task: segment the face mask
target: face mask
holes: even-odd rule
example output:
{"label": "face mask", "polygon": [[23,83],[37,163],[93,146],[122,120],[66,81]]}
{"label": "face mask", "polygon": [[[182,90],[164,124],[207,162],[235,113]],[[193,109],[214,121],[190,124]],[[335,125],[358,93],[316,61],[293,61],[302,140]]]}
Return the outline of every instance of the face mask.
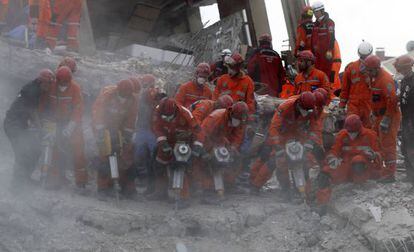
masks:
{"label": "face mask", "polygon": [[161,117],[164,121],[169,122],[171,122],[175,117],[175,115],[173,114],[168,116],[166,115],[161,115]]}
{"label": "face mask", "polygon": [[66,86],[59,85],[58,87],[60,91],[61,92],[62,92],[66,91],[68,87]]}
{"label": "face mask", "polygon": [[232,117],[231,120],[231,125],[232,127],[236,127],[240,126],[241,122],[241,120],[237,119]]}
{"label": "face mask", "polygon": [[197,79],[197,83],[200,85],[204,85],[207,81],[207,79],[202,77],[198,77]]}
{"label": "face mask", "polygon": [[348,134],[351,139],[352,140],[353,140],[360,134],[357,132],[348,132]]}

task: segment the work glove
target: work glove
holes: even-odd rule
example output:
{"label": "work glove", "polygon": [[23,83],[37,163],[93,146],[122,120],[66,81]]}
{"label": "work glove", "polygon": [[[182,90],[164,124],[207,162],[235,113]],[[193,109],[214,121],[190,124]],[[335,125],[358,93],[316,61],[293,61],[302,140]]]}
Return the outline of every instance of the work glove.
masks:
{"label": "work glove", "polygon": [[326,52],[326,59],[330,61],[333,59],[333,55],[331,50],[330,50]]}
{"label": "work glove", "polygon": [[162,152],[167,154],[171,154],[173,150],[171,146],[170,145],[167,140],[163,140],[158,143],[158,147]]}
{"label": "work glove", "polygon": [[70,138],[71,137],[73,133],[76,128],[77,125],[76,122],[72,121],[70,121],[63,130],[62,133],[63,136],[67,138]]}
{"label": "work glove", "polygon": [[384,116],[380,123],[380,128],[382,132],[387,133],[389,130],[391,122],[391,120],[388,116]]}
{"label": "work glove", "polygon": [[342,162],[342,160],[341,159],[334,156],[332,156],[328,158],[328,164],[331,169],[337,169],[340,165]]}
{"label": "work glove", "polygon": [[268,145],[264,145],[261,149],[259,153],[259,157],[262,162],[264,163],[268,161],[271,153],[272,151],[272,147]]}

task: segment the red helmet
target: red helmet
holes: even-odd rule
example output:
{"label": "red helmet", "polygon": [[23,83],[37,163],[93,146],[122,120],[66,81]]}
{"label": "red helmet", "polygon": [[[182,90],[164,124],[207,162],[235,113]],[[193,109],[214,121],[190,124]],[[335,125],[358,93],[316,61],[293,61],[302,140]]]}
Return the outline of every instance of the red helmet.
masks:
{"label": "red helmet", "polygon": [[248,114],[249,109],[246,103],[242,101],[241,101],[234,103],[231,107],[231,117],[243,121],[241,122],[245,122],[247,120]]}
{"label": "red helmet", "polygon": [[56,78],[57,82],[61,85],[69,84],[72,80],[72,72],[69,67],[65,66],[61,66],[63,67],[59,67],[56,72]]}
{"label": "red helmet", "polygon": [[326,101],[325,96],[320,92],[316,92],[316,91],[313,93],[315,97],[315,103],[318,108],[320,108],[326,105]]}
{"label": "red helmet", "polygon": [[234,53],[230,56],[226,56],[224,60],[224,63],[230,67],[232,67],[241,66],[244,61],[242,57],[239,53]]}
{"label": "red helmet", "polygon": [[58,66],[58,68],[64,66],[66,66],[70,68],[73,74],[74,73],[77,71],[77,65],[75,59],[71,57],[65,57],[60,63]]}
{"label": "red helmet", "polygon": [[315,58],[314,54],[309,50],[303,50],[305,51],[300,51],[297,56],[298,59],[301,59],[306,61],[310,61],[314,63],[316,59]]}
{"label": "red helmet", "polygon": [[159,105],[159,111],[163,119],[167,119],[172,117],[175,115],[177,108],[176,102],[173,98],[169,98],[165,97],[167,98],[162,99]]}
{"label": "red helmet", "polygon": [[325,104],[326,106],[329,100],[329,94],[327,90],[323,88],[318,88],[313,92],[318,92],[322,94],[324,96]]}
{"label": "red helmet", "polygon": [[305,6],[302,11],[302,15],[301,13],[302,19],[312,19],[313,15],[313,11],[312,7],[308,6]]}
{"label": "red helmet", "polygon": [[117,88],[118,94],[122,97],[126,97],[131,96],[134,90],[133,84],[131,80],[127,79],[124,79],[117,83]]}
{"label": "red helmet", "polygon": [[55,74],[49,69],[42,69],[39,73],[38,80],[45,83],[51,83],[55,81]]}
{"label": "red helmet", "polygon": [[134,91],[132,92],[136,93],[139,93],[141,89],[141,85],[140,80],[136,77],[131,77],[128,79],[132,82]]}
{"label": "red helmet", "polygon": [[353,115],[349,115],[345,120],[344,127],[348,132],[360,132],[360,131],[362,127],[362,122],[359,116],[354,114],[351,114]]}
{"label": "red helmet", "polygon": [[381,66],[381,60],[378,56],[374,55],[370,55],[363,61],[366,68],[371,69],[379,69]]}
{"label": "red helmet", "polygon": [[145,74],[140,77],[140,80],[142,87],[154,87],[156,80],[155,76],[151,74]]}
{"label": "red helmet", "polygon": [[412,68],[414,64],[414,59],[411,57],[407,55],[403,55],[399,57],[398,57],[394,63],[394,65],[396,68],[399,67],[405,67]]}
{"label": "red helmet", "polygon": [[194,74],[198,77],[202,77],[207,78],[210,76],[211,72],[210,65],[207,63],[203,62],[203,63],[198,64],[196,68],[196,73]]}
{"label": "red helmet", "polygon": [[220,108],[226,108],[226,109],[232,106],[233,104],[233,100],[231,96],[229,95],[223,95],[219,97],[217,101],[219,109]]}
{"label": "red helmet", "polygon": [[299,99],[299,104],[301,108],[305,110],[309,110],[314,109],[314,108],[316,104],[316,99],[314,94],[308,91],[301,93]]}
{"label": "red helmet", "polygon": [[263,42],[271,43],[272,41],[272,36],[270,34],[266,33],[263,34],[259,36],[259,41],[260,43]]}

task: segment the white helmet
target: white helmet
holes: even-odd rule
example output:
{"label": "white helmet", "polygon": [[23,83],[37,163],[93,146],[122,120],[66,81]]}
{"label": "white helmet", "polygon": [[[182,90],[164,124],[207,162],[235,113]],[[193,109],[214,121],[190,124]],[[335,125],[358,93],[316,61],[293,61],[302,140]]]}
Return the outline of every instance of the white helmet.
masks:
{"label": "white helmet", "polygon": [[314,12],[324,10],[325,8],[324,9],[324,4],[322,2],[318,1],[314,3],[313,3],[311,7],[312,7],[312,9]]}
{"label": "white helmet", "polygon": [[407,52],[409,52],[414,51],[414,41],[409,41],[406,46]]}
{"label": "white helmet", "polygon": [[224,49],[223,51],[222,49],[221,55],[224,56],[230,56],[232,53],[230,49]]}
{"label": "white helmet", "polygon": [[363,41],[358,47],[358,54],[360,58],[366,58],[368,56],[372,54],[373,50],[373,45],[368,42]]}

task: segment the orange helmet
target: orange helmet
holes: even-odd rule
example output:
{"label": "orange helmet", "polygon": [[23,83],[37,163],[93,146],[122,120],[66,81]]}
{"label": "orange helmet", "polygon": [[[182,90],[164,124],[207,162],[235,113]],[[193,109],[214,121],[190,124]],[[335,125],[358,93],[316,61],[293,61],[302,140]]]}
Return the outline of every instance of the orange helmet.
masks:
{"label": "orange helmet", "polygon": [[313,93],[315,97],[315,103],[318,108],[321,108],[326,105],[326,100],[324,95],[320,92],[315,92]]}
{"label": "orange helmet", "polygon": [[156,79],[154,75],[150,74],[145,74],[140,77],[140,80],[142,87],[154,87],[155,85]]}
{"label": "orange helmet", "polygon": [[233,104],[233,100],[231,96],[229,95],[223,95],[219,97],[217,101],[219,109],[220,108],[226,108],[226,109],[232,106]]}
{"label": "orange helmet", "polygon": [[56,72],[56,79],[59,84],[64,86],[65,85],[69,85],[72,80],[72,72],[69,67],[65,66],[62,66],[61,68],[60,66]]}
{"label": "orange helmet", "polygon": [[324,96],[325,104],[326,105],[328,104],[329,100],[329,94],[327,90],[323,88],[317,88],[314,92],[314,93],[318,92],[322,94]]}
{"label": "orange helmet", "polygon": [[244,122],[247,120],[248,114],[249,109],[246,103],[242,101],[240,101],[233,104],[230,109],[231,109],[231,117],[239,120],[243,122]]}
{"label": "orange helmet", "polygon": [[60,63],[58,67],[58,68],[62,66],[66,66],[70,68],[73,74],[74,73],[77,71],[77,65],[75,59],[71,57],[65,57]]}
{"label": "orange helmet", "polygon": [[303,50],[305,51],[300,51],[297,56],[298,59],[301,59],[306,61],[310,61],[314,63],[316,59],[313,53],[309,50]]}
{"label": "orange helmet", "polygon": [[378,56],[374,55],[370,55],[363,61],[366,68],[369,69],[379,69],[381,66],[381,60]]}
{"label": "orange helmet", "polygon": [[177,110],[177,106],[176,102],[173,98],[169,98],[167,97],[162,99],[159,105],[159,109],[160,115],[162,119],[169,122],[170,121],[174,118]]}
{"label": "orange helmet", "polygon": [[207,63],[203,62],[197,65],[195,74],[197,77],[201,77],[208,78],[210,76],[211,72],[210,65]]}
{"label": "orange helmet", "polygon": [[316,99],[314,94],[310,92],[306,91],[306,92],[301,93],[299,99],[299,104],[301,108],[305,110],[309,110],[314,109],[314,108],[316,104]]}
{"label": "orange helmet", "polygon": [[354,114],[351,114],[353,115],[349,115],[345,120],[344,127],[348,132],[360,132],[360,131],[362,128],[362,122],[359,116]]}
{"label": "orange helmet", "polygon": [[131,77],[128,79],[132,82],[134,91],[132,92],[136,93],[139,93],[141,89],[141,85],[140,80],[136,77]]}
{"label": "orange helmet", "polygon": [[40,82],[51,83],[55,81],[55,74],[49,69],[42,69],[39,73],[38,80],[42,81]]}
{"label": "orange helmet", "polygon": [[127,97],[131,96],[134,90],[133,83],[128,79],[124,79],[117,83],[117,88],[118,94],[122,97]]}

